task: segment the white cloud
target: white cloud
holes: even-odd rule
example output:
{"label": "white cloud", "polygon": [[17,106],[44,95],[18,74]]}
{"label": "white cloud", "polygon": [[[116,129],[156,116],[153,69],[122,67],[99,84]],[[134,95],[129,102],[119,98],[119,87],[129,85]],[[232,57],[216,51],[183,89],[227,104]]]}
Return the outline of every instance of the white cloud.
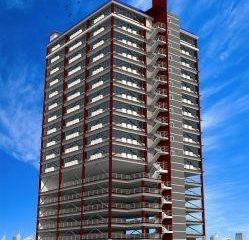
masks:
{"label": "white cloud", "polygon": [[39,156],[40,136],[40,129],[41,123],[39,102],[41,98],[41,83],[37,83],[39,79],[35,82],[37,76],[37,72],[34,68],[17,63],[14,63],[10,69],[11,71],[4,76],[0,74],[0,88],[4,89],[0,98],[0,148],[4,151],[18,159],[32,164],[37,166]]}
{"label": "white cloud", "polygon": [[7,9],[14,9],[12,8],[20,9],[24,9],[31,6],[33,2],[33,0],[3,0],[3,6]]}
{"label": "white cloud", "polygon": [[[249,107],[248,103],[249,101],[249,95],[245,95],[240,97],[230,95],[225,98],[217,102],[210,107],[205,111],[203,113],[203,117],[202,128],[204,133],[203,136],[203,145],[204,145],[203,149],[205,154],[212,151],[219,149],[230,142],[232,140],[231,136],[233,133],[238,131],[239,125],[237,126],[243,119],[240,118],[239,115],[248,111]],[[236,122],[233,120],[236,119]]]}
{"label": "white cloud", "polygon": [[[202,80],[207,81],[215,77],[218,78],[226,70],[240,63],[242,60],[247,58],[247,53],[239,56],[236,53],[239,49],[246,45],[246,38],[241,37],[249,26],[248,1],[243,0],[238,4],[235,0],[227,2],[223,0],[218,4],[213,1],[212,11],[209,11],[209,17],[204,20],[198,31],[198,35],[200,36],[201,45],[201,59],[200,63],[202,74]],[[228,58],[232,57],[233,61]]]}
{"label": "white cloud", "polygon": [[212,128],[216,128],[220,126],[223,123],[231,119],[236,115],[248,110],[249,108],[248,101],[249,103],[249,94],[239,97],[236,95],[230,95],[227,97],[222,99],[214,104],[206,111],[204,111],[203,116],[203,122],[202,126],[204,130],[211,130]]}

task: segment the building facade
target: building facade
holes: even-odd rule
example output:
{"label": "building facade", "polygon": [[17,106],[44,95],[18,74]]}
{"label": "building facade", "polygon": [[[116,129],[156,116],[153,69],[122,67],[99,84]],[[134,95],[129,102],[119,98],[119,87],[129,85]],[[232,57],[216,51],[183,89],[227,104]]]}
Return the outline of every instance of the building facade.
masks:
{"label": "building facade", "polygon": [[153,0],[152,8],[144,12],[120,2],[112,0],[100,8],[63,34],[53,33],[47,48],[41,151],[37,228],[36,239],[46,240],[61,239],[166,239],[205,239],[205,224],[203,192],[202,158],[198,67],[198,37],[180,28],[179,20],[175,15],[168,13],[165,0]]}
{"label": "building facade", "polygon": [[210,240],[218,240],[219,239],[218,234],[215,234],[210,236]]}
{"label": "building facade", "polygon": [[235,236],[235,240],[243,240],[243,234],[241,233],[236,233]]}
{"label": "building facade", "polygon": [[21,234],[19,233],[13,236],[13,240],[21,240]]}

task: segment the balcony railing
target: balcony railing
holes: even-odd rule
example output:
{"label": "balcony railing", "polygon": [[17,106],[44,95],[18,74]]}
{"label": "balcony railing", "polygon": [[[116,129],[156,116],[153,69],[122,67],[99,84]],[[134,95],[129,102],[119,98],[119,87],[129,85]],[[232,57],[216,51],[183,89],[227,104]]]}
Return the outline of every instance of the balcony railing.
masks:
{"label": "balcony railing", "polygon": [[[112,191],[113,194],[126,195],[132,195],[141,193],[145,193],[158,194],[161,192],[156,188],[153,188],[141,187],[140,188],[130,189],[125,189],[113,188]],[[92,196],[97,196],[101,195],[106,194],[110,191],[109,190],[108,188],[104,189],[100,189],[88,191],[83,193],[83,196],[84,198]],[[74,193],[76,194],[72,194],[63,196],[60,198],[60,202],[62,202],[72,200],[81,199],[82,196],[81,193]],[[41,201],[41,204],[49,204],[56,203],[58,200],[57,196],[52,198],[47,198]]]}
{"label": "balcony railing", "polygon": [[[161,239],[161,234],[128,234],[116,233],[112,233],[112,239],[124,239],[129,240],[134,239],[132,240],[139,239]],[[95,239],[93,240],[100,239],[108,239],[108,234],[106,233],[94,233],[90,234],[85,234],[81,237],[80,235],[62,236],[59,237],[59,240],[79,240],[83,239],[86,240]],[[43,240],[54,240],[54,237],[44,237]]]}
{"label": "balcony railing", "polygon": [[[110,179],[109,178],[109,176],[105,174],[100,175],[86,178],[83,180],[81,180],[81,179],[68,182],[62,183],[61,188],[66,188],[68,187],[81,186],[83,182],[85,184],[95,182],[106,180]],[[154,180],[156,179],[152,178],[152,174],[141,172],[143,173],[138,173],[130,175],[121,174],[113,173],[112,175],[112,179],[117,180],[128,181],[137,180],[145,178],[148,179]],[[44,192],[56,190],[58,188],[56,187],[57,188],[52,188]]]}
{"label": "balcony railing", "polygon": [[[112,218],[111,220],[112,224],[125,225],[127,228],[133,225],[142,224],[160,224],[162,223],[161,219],[157,218],[149,219],[136,219],[132,220],[123,218]],[[108,224],[109,219],[107,217],[106,219],[102,218],[103,219],[98,219],[86,220],[82,221],[83,226],[90,226],[95,225]],[[63,222],[59,223],[59,228],[68,228],[79,227],[81,226],[81,222],[77,221],[75,222]],[[44,230],[55,229],[57,228],[57,224],[55,223],[47,223],[49,224],[44,224],[39,227],[40,230]]]}
{"label": "balcony railing", "polygon": [[[160,212],[161,207],[159,204],[155,203],[148,203],[144,202],[142,203],[131,203],[133,204],[115,203],[111,205],[112,209],[121,210],[135,210],[137,211],[142,208],[152,209],[159,210]],[[108,203],[104,204],[99,204],[84,206],[84,207],[83,211],[86,212],[102,210],[108,209]],[[76,213],[80,214],[81,212],[81,208],[79,207],[75,207],[77,208],[73,208],[61,209],[59,214],[62,215],[66,214],[70,214],[71,215]],[[59,213],[55,210],[52,211],[50,210],[40,214],[40,217],[57,216],[57,213]]]}

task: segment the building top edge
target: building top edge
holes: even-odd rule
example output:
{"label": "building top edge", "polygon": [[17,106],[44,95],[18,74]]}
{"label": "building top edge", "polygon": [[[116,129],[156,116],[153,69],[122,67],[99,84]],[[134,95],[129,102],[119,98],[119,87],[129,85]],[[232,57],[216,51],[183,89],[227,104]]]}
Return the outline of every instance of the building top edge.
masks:
{"label": "building top edge", "polygon": [[[152,17],[148,15],[143,11],[132,6],[126,3],[124,3],[118,0],[109,0],[108,2],[102,5],[98,8],[85,16],[85,17],[68,29],[60,34],[60,35],[51,41],[47,44],[47,47],[51,46],[52,44],[66,35],[66,34],[74,29],[75,29],[81,24],[91,18],[92,16],[111,4],[114,3],[118,5],[126,8],[146,17],[146,18],[153,19]],[[55,32],[58,33],[57,31],[52,31],[50,35],[54,34]]]}
{"label": "building top edge", "polygon": [[196,39],[200,38],[199,37],[193,33],[189,32],[188,30],[181,28],[180,27],[180,32],[185,34]]}
{"label": "building top edge", "polygon": [[168,12],[168,14],[167,12],[168,16],[172,17],[178,20],[179,20],[179,18],[176,14],[172,12]]}

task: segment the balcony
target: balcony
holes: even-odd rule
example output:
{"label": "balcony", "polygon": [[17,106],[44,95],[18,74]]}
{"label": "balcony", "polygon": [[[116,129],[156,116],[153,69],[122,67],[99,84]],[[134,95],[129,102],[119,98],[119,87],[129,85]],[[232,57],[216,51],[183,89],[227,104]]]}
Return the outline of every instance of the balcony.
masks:
{"label": "balcony", "polygon": [[203,209],[201,205],[202,204],[196,204],[192,202],[191,203],[191,199],[190,201],[186,202],[185,207],[186,207],[186,211],[188,214],[191,213],[198,213],[203,211]]}
{"label": "balcony", "polygon": [[[112,188],[112,193],[113,195],[117,195],[120,197],[134,197],[137,195],[141,196],[141,194],[158,195],[160,195],[160,190],[156,188],[139,187],[141,188],[129,189]],[[109,190],[108,188],[104,189],[100,189],[89,191],[87,191],[83,193],[83,197],[84,199],[94,197],[101,197],[99,196],[108,194]],[[70,201],[72,202],[81,201],[82,197],[81,193],[77,193],[73,194],[65,195],[60,198],[60,202],[61,204]],[[53,197],[51,198],[46,198],[39,203],[42,205],[53,205],[58,202],[58,197]]]}
{"label": "balcony", "polygon": [[185,178],[185,183],[186,189],[191,188],[197,187],[201,187],[201,181],[197,181],[190,178]]}
{"label": "balcony", "polygon": [[145,52],[144,48],[134,41],[133,42],[124,38],[123,39],[119,39],[115,38],[115,45],[116,45],[126,48],[127,50],[131,50],[140,54],[145,54]]}
{"label": "balcony", "polygon": [[192,226],[199,225],[203,224],[203,220],[202,217],[196,217],[195,215],[188,213],[186,216],[186,222],[187,226]]}
{"label": "balcony", "polygon": [[193,164],[185,164],[184,167],[185,170],[189,170],[193,172],[200,172],[201,170],[201,169],[197,167],[192,165]]}
{"label": "balcony", "polygon": [[[114,138],[113,138],[115,146],[116,145],[123,145],[125,147],[138,149],[143,150],[145,150],[145,143],[141,141],[136,140],[136,139],[127,138],[121,137],[123,138],[116,137]],[[137,161],[138,157],[139,156],[135,155],[136,156],[135,158]]]}
{"label": "balcony", "polygon": [[116,99],[116,101],[120,101],[126,103],[132,104],[132,105],[141,107],[145,107],[145,102],[137,97],[125,94],[114,94],[114,96]]}
{"label": "balcony", "polygon": [[[147,182],[157,182],[158,178],[155,178],[152,173],[147,173],[141,172],[143,173],[138,173],[130,175],[121,174],[113,173],[112,175],[112,179],[116,182],[121,182],[125,184],[127,184],[131,182],[132,181],[136,181],[138,182],[143,180]],[[61,185],[61,190],[66,190],[69,188],[81,188],[82,186],[82,182],[85,186],[86,185],[94,183],[106,181],[109,179],[109,175],[105,174],[101,174],[103,175],[99,175],[91,177],[86,178],[82,180],[83,179],[73,180],[75,181],[63,182]],[[158,162],[159,168],[156,168],[161,172],[163,172],[167,173],[167,171],[164,164],[161,164],[161,166]],[[53,192],[54,190],[58,189],[56,186],[55,188],[51,188],[43,191],[43,193],[49,192]]]}
{"label": "balcony", "polygon": [[123,108],[121,109],[117,109],[116,108],[115,113],[119,113],[123,115],[125,116],[123,117],[127,117],[128,114],[129,116],[129,117],[137,120],[144,121],[145,121],[145,116],[142,114],[136,111],[134,111],[130,109]]}
{"label": "balcony", "polygon": [[183,57],[188,59],[189,60],[196,62],[197,60],[196,56],[194,54],[192,50],[191,52],[185,49],[181,49],[181,53]]}
{"label": "balcony", "polygon": [[118,24],[115,24],[114,26],[116,31],[117,31],[125,35],[129,34],[128,35],[129,37],[135,39],[137,41],[145,41],[144,36],[141,34],[136,30],[124,25],[122,26]]}
{"label": "balcony", "polygon": [[[148,225],[152,227],[159,227],[161,223],[161,220],[157,218],[153,219],[136,219],[132,220],[124,218],[112,218],[111,221],[112,225],[118,226],[120,228],[130,228],[134,227],[138,225],[142,226],[143,225]],[[99,226],[104,225],[108,228],[109,219],[107,218],[101,218],[103,219],[82,220],[83,228],[89,227],[93,227],[97,225]],[[80,229],[81,225],[81,221],[77,221],[73,222],[63,222],[59,223],[59,226],[60,230],[65,229],[70,229],[74,228],[76,229]],[[39,227],[39,231],[54,230],[58,227],[56,223],[50,223],[48,224],[44,224]]]}
{"label": "balcony", "polygon": [[185,86],[181,86],[183,87],[181,89],[185,92],[183,93],[194,97],[198,97],[198,92],[189,87]]}
{"label": "balcony", "polygon": [[204,235],[202,231],[195,229],[192,227],[188,227],[188,229],[187,229],[186,233],[188,240],[189,238],[193,239],[191,238],[196,239],[204,239],[205,236]]}
{"label": "balcony", "polygon": [[185,47],[190,48],[190,49],[195,51],[199,51],[199,50],[196,45],[192,44],[189,42],[182,40],[180,40],[180,44]]}
{"label": "balcony", "polygon": [[[116,233],[112,233],[112,239],[124,239],[128,240],[143,239],[158,239],[158,240],[162,238],[161,234],[128,234]],[[92,233],[90,234],[85,234],[81,237],[80,235],[67,236],[63,236],[59,237],[59,240],[81,240],[83,237],[83,240],[92,240],[101,239],[105,240],[108,239],[108,234],[106,233]],[[54,237],[45,237],[42,239],[47,240],[54,240]]]}
{"label": "balcony", "polygon": [[144,87],[140,84],[140,85],[137,83],[129,81],[124,80],[120,80],[116,79],[115,81],[117,84],[122,85],[122,88],[125,88],[129,90],[143,94],[145,93],[145,91]]}
{"label": "balcony", "polygon": [[129,124],[125,123],[113,123],[114,128],[117,129],[121,129],[127,131],[127,132],[136,134],[140,135],[145,136],[145,130],[143,128],[139,127],[136,125]]}
{"label": "balcony", "polygon": [[130,161],[135,162],[139,164],[145,164],[145,158],[137,155],[136,154],[132,154],[124,152],[122,153],[115,153],[114,152],[113,157],[117,159],[125,162],[129,162]]}
{"label": "balcony", "polygon": [[117,52],[115,52],[115,57],[127,62],[127,63],[131,63],[139,67],[145,67],[145,63],[142,58],[140,58],[134,55],[134,54],[132,55],[125,52],[121,53]]}
{"label": "balcony", "polygon": [[122,71],[123,74],[128,75],[132,77],[133,77],[137,78],[136,77],[143,80],[145,77],[145,76],[142,71],[138,71],[138,69],[124,66],[125,65],[121,66],[115,65],[115,69],[116,68]]}
{"label": "balcony", "polygon": [[201,200],[202,198],[202,194],[197,192],[195,192],[189,189],[187,189],[185,193],[185,197],[187,201],[196,200]]}

